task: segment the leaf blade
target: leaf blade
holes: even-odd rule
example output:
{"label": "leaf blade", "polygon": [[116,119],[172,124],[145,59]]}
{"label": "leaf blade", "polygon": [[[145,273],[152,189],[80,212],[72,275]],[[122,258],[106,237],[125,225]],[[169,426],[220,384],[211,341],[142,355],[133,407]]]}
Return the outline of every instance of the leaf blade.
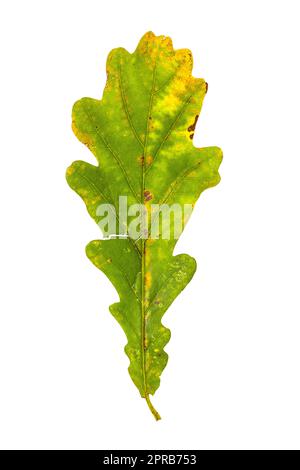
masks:
{"label": "leaf blade", "polygon": [[[154,204],[178,204],[182,209],[186,203],[194,206],[202,191],[217,184],[220,179],[218,169],[222,159],[222,151],[217,147],[196,149],[193,145],[192,140],[207,88],[206,81],[192,77],[192,55],[188,49],[174,50],[171,39],[149,33],[145,34],[132,55],[122,48],[115,49],[109,54],[107,62],[107,81],[101,101],[85,97],[74,104],[72,115],[74,133],[94,154],[98,162],[98,167],[84,162],[74,162],[67,171],[67,180],[72,189],[77,192],[84,201],[91,216],[98,224],[97,206],[102,203],[112,204],[118,213],[120,196],[127,196],[128,205],[140,203],[150,211]],[[156,239],[140,237],[137,241],[130,237],[125,239],[95,240],[87,245],[86,254],[96,267],[105,273],[118,292],[120,301],[110,306],[110,310],[125,332],[128,342],[124,349],[130,360],[129,369],[130,376],[149,406],[156,419],[160,418],[149,399],[159,387],[161,374],[166,365],[168,358],[164,348],[170,338],[170,332],[161,322],[164,313],[192,278],[196,269],[196,262],[192,257],[183,254],[172,256],[177,240],[174,234],[164,240],[160,230]],[[119,225],[116,229],[117,236],[122,233]],[[183,227],[188,219],[182,215]],[[151,220],[147,228],[151,236]]]}

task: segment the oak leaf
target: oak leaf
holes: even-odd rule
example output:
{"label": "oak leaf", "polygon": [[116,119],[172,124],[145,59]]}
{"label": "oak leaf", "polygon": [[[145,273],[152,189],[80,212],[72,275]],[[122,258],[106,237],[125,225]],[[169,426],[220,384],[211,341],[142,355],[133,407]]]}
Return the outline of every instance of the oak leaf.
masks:
{"label": "oak leaf", "polygon": [[[149,210],[152,205],[194,205],[202,191],[217,184],[220,180],[218,169],[222,159],[222,152],[218,147],[195,148],[192,141],[204,97],[207,91],[207,84],[204,80],[192,77],[192,54],[188,49],[174,50],[170,38],[148,32],[140,41],[135,52],[131,54],[122,48],[113,49],[107,58],[107,80],[102,99],[83,98],[75,103],[72,114],[74,134],[92,151],[99,163],[95,166],[82,161],[76,161],[67,169],[67,182],[83,198],[89,213],[98,224],[102,220],[97,209],[101,204],[112,204],[118,215],[120,196],[127,197],[128,206],[141,203]],[[132,238],[118,219],[114,238],[97,240],[89,243],[86,248],[87,257],[111,280],[119,295],[120,301],[110,306],[110,311],[123,329],[128,340],[125,350],[130,360],[129,373],[141,396],[145,398],[156,420],[161,418],[150,401],[149,395],[153,395],[159,386],[161,374],[167,363],[168,357],[164,349],[170,338],[170,330],[162,324],[161,319],[167,309],[192,278],[196,269],[196,261],[187,254],[172,256],[177,239],[172,230],[169,239],[163,238],[160,227],[156,238],[150,238],[151,221],[147,223],[146,237]],[[184,226],[187,221],[183,214],[182,221]],[[125,232],[125,237],[117,237]]]}

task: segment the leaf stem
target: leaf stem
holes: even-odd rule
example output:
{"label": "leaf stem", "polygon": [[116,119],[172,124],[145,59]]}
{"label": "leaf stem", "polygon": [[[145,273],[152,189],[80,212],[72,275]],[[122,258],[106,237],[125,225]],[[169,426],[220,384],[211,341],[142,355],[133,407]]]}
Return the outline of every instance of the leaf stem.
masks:
{"label": "leaf stem", "polygon": [[161,419],[161,417],[157,411],[154,407],[151,402],[148,394],[146,394],[145,397],[147,404],[150,410],[157,421]]}

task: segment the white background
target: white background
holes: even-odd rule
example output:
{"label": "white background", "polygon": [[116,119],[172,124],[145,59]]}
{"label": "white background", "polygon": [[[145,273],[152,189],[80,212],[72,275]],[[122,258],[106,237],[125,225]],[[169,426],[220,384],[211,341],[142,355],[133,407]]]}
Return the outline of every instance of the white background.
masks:
{"label": "white background", "polygon": [[[300,163],[299,140],[300,88],[299,53],[299,1],[276,1],[194,1],[29,1],[1,1],[0,21],[1,67],[0,75],[1,235],[0,253],[1,287],[0,350],[0,448],[45,449],[193,449],[300,448],[300,325],[299,272],[300,268],[299,179]],[[172,338],[167,347],[169,362],[153,401],[164,419],[156,423],[131,381],[127,372],[128,360],[123,351],[125,335],[108,311],[108,306],[117,300],[117,294],[104,275],[91,264],[83,252],[86,243],[99,236],[98,228],[88,215],[82,201],[65,183],[65,168],[76,158],[94,162],[93,157],[77,140],[70,129],[72,103],[83,96],[101,98],[105,77],[105,58],[112,48],[122,46],[132,51],[147,30],[171,36],[176,48],[189,47],[194,54],[194,76],[205,78],[209,86],[194,142],[196,146],[219,145],[224,151],[220,185],[202,194],[189,224],[178,244],[177,252],[186,252],[197,258],[198,270],[193,280],[165,315],[164,322],[172,330]]]}

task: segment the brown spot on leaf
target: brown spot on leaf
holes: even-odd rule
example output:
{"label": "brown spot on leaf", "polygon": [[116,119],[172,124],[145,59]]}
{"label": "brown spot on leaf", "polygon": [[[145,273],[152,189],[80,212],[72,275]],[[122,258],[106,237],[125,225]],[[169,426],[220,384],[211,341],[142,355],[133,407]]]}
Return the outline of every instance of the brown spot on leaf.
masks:
{"label": "brown spot on leaf", "polygon": [[150,201],[153,197],[153,196],[149,190],[145,190],[144,193],[144,198],[145,202]]}
{"label": "brown spot on leaf", "polygon": [[196,115],[194,120],[193,124],[188,127],[188,132],[190,132],[194,131],[197,123],[197,121],[199,117],[199,115]]}
{"label": "brown spot on leaf", "polygon": [[194,133],[191,133],[190,136],[189,136],[191,140],[193,139],[194,135]]}
{"label": "brown spot on leaf", "polygon": [[207,82],[205,83],[206,87],[205,93],[209,92],[208,91],[208,83]]}

